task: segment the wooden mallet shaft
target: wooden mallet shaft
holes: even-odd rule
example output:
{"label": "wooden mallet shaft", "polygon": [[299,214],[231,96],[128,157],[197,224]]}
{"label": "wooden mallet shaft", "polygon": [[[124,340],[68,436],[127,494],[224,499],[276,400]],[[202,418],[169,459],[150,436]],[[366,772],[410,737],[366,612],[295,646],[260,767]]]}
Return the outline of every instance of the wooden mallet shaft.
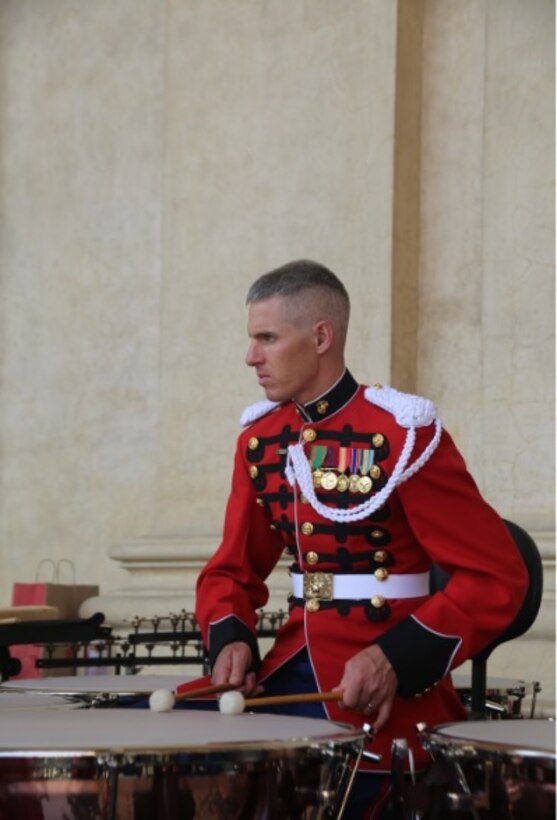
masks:
{"label": "wooden mallet shaft", "polygon": [[324,692],[304,693],[276,696],[257,697],[245,700],[245,707],[273,706],[285,704],[304,703],[309,703],[329,701],[341,701],[344,694],[340,691]]}
{"label": "wooden mallet shaft", "polygon": [[230,684],[220,684],[216,685],[211,685],[176,693],[175,698],[176,701],[180,701],[192,698],[203,697],[218,694],[232,690],[236,688]]}

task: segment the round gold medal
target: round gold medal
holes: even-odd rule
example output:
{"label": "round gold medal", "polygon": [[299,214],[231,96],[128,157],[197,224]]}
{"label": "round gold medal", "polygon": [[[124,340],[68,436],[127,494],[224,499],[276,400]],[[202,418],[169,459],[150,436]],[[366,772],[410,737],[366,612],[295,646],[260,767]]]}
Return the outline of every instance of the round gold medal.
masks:
{"label": "round gold medal", "polygon": [[321,480],[323,476],[323,472],[319,469],[315,469],[313,472],[313,483],[315,488],[319,488],[321,485]]}
{"label": "round gold medal", "polygon": [[360,477],[358,475],[354,474],[349,477],[349,491],[353,493],[359,492],[358,491],[358,482]]}
{"label": "round gold medal", "polygon": [[348,477],[344,474],[339,474],[337,481],[337,490],[341,492],[347,491],[349,486],[349,481]]}
{"label": "round gold medal", "polygon": [[330,471],[326,471],[323,475],[321,479],[321,488],[328,490],[332,490],[336,488],[337,484],[337,477],[335,473]]}
{"label": "round gold medal", "polygon": [[362,476],[358,479],[358,491],[363,494],[367,493],[371,490],[372,486],[372,481],[370,477],[366,475]]}

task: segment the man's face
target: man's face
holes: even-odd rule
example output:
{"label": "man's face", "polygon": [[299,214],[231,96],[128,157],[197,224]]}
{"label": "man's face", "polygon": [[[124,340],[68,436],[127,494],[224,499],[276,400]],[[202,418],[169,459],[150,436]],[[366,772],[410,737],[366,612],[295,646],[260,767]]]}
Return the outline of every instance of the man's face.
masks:
{"label": "man's face", "polygon": [[248,366],[254,367],[260,384],[263,388],[268,399],[279,402],[294,400],[302,404],[310,401],[318,395],[319,387],[319,370],[320,358],[316,349],[316,338],[312,327],[302,322],[294,323],[288,319],[288,301],[278,295],[263,301],[252,303],[248,306],[248,333],[250,340],[246,360]]}

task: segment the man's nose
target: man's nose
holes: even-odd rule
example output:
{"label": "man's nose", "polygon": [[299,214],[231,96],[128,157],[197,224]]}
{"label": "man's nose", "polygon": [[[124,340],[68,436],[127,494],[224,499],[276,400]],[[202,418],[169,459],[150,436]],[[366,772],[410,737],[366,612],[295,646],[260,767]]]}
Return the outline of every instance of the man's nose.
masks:
{"label": "man's nose", "polygon": [[255,342],[250,342],[246,354],[245,361],[248,366],[255,366],[259,359],[258,347]]}

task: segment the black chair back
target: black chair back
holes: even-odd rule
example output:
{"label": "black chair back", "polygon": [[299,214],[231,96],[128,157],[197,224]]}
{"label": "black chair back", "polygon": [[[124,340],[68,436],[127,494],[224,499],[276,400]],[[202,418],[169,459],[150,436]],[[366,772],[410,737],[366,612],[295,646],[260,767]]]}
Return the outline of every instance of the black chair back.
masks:
{"label": "black chair back", "polygon": [[[523,559],[528,575],[529,582],[524,600],[518,613],[512,622],[491,644],[475,655],[472,660],[471,709],[473,717],[480,718],[485,716],[485,710],[487,679],[487,660],[497,646],[523,635],[533,624],[538,614],[541,604],[543,589],[543,567],[541,557],[536,544],[530,535],[516,523],[503,519],[506,526]],[[435,564],[430,575],[430,589],[432,593],[443,589],[451,576]]]}

